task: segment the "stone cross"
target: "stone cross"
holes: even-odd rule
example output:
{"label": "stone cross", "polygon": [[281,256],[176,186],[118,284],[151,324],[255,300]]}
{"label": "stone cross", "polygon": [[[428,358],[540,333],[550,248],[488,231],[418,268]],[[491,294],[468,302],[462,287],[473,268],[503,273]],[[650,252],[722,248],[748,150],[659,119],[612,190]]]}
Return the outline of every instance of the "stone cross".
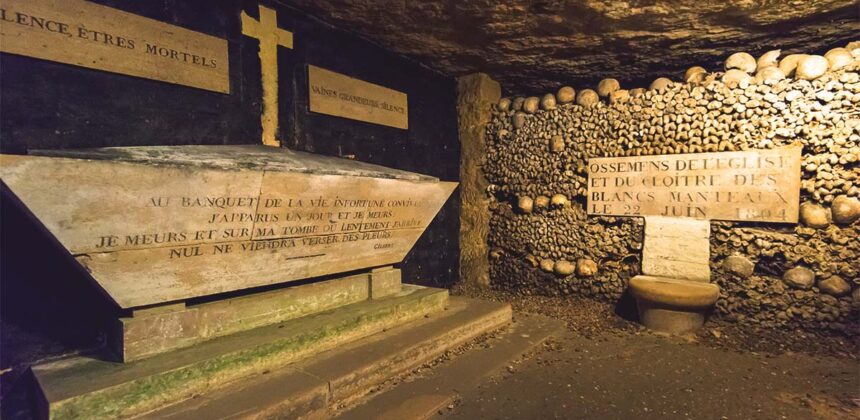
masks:
{"label": "stone cross", "polygon": [[259,40],[259,54],[261,65],[263,100],[263,112],[261,117],[262,129],[262,141],[264,145],[279,147],[281,142],[275,137],[278,127],[278,73],[277,50],[279,45],[288,48],[293,49],[293,33],[277,27],[277,12],[261,5],[259,9],[259,21],[242,11],[241,16],[242,33]]}

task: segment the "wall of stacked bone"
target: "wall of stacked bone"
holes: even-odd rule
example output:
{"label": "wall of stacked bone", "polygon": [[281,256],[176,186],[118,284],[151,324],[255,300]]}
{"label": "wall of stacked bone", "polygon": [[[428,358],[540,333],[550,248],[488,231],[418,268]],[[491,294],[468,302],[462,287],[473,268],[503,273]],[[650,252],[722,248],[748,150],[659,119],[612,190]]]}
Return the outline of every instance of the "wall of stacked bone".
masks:
{"label": "wall of stacked bone", "polygon": [[640,218],[586,217],[587,158],[764,149],[802,143],[801,221],[798,226],[712,221],[711,248],[712,280],[722,288],[715,314],[727,320],[773,328],[825,329],[856,335],[860,294],[860,164],[860,41],[827,52],[824,56],[767,52],[757,59],[746,53],[732,54],[721,71],[711,72],[692,66],[680,79],[658,78],[647,88],[623,89],[617,80],[605,79],[594,89],[563,88],[543,96],[503,98],[496,106],[487,129],[487,154],[484,169],[489,185],[491,214],[489,238],[491,285],[524,294],[583,295],[614,302],[621,297],[630,278],[640,272],[644,222]]}

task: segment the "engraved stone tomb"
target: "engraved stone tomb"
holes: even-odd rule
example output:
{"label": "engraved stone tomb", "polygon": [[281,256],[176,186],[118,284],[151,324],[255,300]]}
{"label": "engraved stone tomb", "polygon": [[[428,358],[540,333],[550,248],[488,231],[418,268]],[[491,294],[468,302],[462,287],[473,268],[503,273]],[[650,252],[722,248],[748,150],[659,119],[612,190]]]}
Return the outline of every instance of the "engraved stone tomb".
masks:
{"label": "engraved stone tomb", "polygon": [[[224,334],[259,324],[247,310],[230,312],[238,319],[225,321],[223,310],[184,307],[185,300],[376,267],[388,267],[402,261],[457,185],[408,172],[358,162],[262,146],[160,146],[36,152],[28,156],[0,155],[2,182],[47,229],[116,304],[142,317],[158,307],[157,325],[176,324],[173,343],[151,327],[125,321],[118,351],[125,361]],[[399,292],[399,269],[388,275],[377,269],[371,274],[380,281],[363,295],[377,297]],[[339,289],[316,310],[355,300]]]}
{"label": "engraved stone tomb", "polygon": [[0,173],[5,197],[16,198],[92,278],[119,309],[104,352],[33,366],[41,414],[45,418],[108,418],[137,416],[228,385],[238,380],[281,368],[297,360],[443,311],[448,304],[448,290],[401,284],[401,270],[392,266],[401,262],[445,203],[457,184],[418,174],[364,163],[263,146],[168,146],[36,151],[26,156],[0,154]]}

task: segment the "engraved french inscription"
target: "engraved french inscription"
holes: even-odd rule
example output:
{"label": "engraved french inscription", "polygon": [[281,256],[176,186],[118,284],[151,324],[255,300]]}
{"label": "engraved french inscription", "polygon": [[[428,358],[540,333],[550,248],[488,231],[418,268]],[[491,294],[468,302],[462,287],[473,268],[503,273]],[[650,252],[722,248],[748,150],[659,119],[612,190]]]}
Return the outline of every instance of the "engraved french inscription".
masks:
{"label": "engraved french inscription", "polygon": [[60,158],[0,155],[1,179],[121,307],[134,307],[342,272],[397,263],[403,259],[452,192],[457,183],[373,177],[260,170],[227,170]]}
{"label": "engraved french inscription", "polygon": [[798,216],[800,184],[801,148],[793,146],[780,149],[711,153],[608,158],[593,158],[588,161],[588,182],[587,211],[593,215],[684,217],[696,219],[796,223]]}
{"label": "engraved french inscription", "polygon": [[405,93],[367,82],[315,66],[309,65],[308,69],[310,110],[314,112],[357,120],[402,129],[408,129],[408,110],[407,97]]}
{"label": "engraved french inscription", "polygon": [[0,51],[89,68],[161,81],[223,93],[230,92],[227,41],[223,39],[83,0],[4,0],[0,5]]}

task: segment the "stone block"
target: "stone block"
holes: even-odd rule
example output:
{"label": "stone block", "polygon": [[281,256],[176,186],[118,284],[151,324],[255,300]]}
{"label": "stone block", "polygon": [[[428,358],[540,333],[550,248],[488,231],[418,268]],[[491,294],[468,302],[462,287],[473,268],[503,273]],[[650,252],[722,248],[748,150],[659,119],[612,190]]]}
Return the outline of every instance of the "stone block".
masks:
{"label": "stone block", "polygon": [[645,218],[645,236],[643,250],[642,273],[646,275],[678,278],[706,282],[710,281],[709,253],[710,247],[710,222],[705,220],[687,219],[666,217],[650,216]]}
{"label": "stone block", "polygon": [[643,257],[642,269],[642,273],[646,275],[665,277],[681,278],[689,281],[706,282],[710,281],[709,265],[683,261],[663,260],[655,263],[653,258],[646,263],[646,259]]}
{"label": "stone block", "polygon": [[401,270],[390,266],[386,266],[373,269],[370,274],[369,283],[369,298],[376,299],[400,293],[402,286],[402,275]]}
{"label": "stone block", "polygon": [[[114,352],[123,362],[130,362],[165,352],[189,346],[215,338],[316,313],[365,300],[370,297],[368,283],[372,277],[371,272],[347,277],[268,291],[244,296],[199,304],[186,307],[184,303],[133,311],[132,317],[118,319],[110,339]],[[388,290],[394,289],[388,280]],[[396,283],[399,287],[399,270]]]}
{"label": "stone block", "polygon": [[409,285],[398,295],[380,299],[364,301],[329,311],[233,334],[131,363],[116,363],[89,356],[80,356],[33,366],[32,370],[38,389],[39,409],[45,418],[59,419],[78,418],[124,418],[140,416],[153,410],[215,391],[237,381],[287,366],[294,362],[356,340],[442,311],[448,303],[448,290]]}
{"label": "stone block", "polygon": [[[348,416],[361,419],[384,418],[424,418],[412,410],[412,415],[396,417],[373,415],[382,411],[377,408],[358,414],[344,408],[367,396],[367,392],[444,354],[485,333],[498,330],[511,322],[511,307],[507,304],[452,296],[445,311],[414,321],[401,328],[393,328],[379,334],[349,343],[281,369],[235,382],[223,388],[148,414],[146,418],[175,420],[224,419],[242,418],[247,419],[318,419]],[[564,329],[563,322],[548,318],[520,316],[516,324],[500,333],[504,337],[502,347],[493,346],[491,358],[486,359],[485,348],[473,355],[484,361],[476,365],[473,360],[466,361],[465,365],[448,367],[455,370],[468,366],[464,375],[449,377],[451,383],[462,383],[464,379],[477,381],[490,371],[489,366],[507,365],[510,360],[543,342],[548,336]]]}

